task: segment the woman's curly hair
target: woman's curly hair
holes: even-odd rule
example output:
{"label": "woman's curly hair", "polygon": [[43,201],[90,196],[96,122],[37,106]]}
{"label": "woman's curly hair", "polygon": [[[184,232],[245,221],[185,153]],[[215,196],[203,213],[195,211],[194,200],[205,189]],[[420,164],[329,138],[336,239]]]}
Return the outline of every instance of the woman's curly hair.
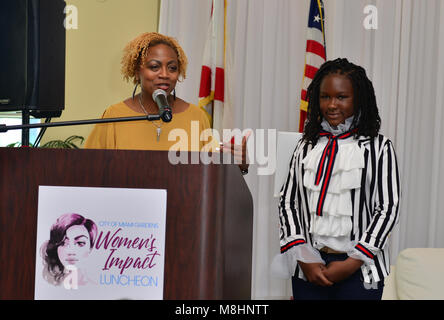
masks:
{"label": "woman's curly hair", "polygon": [[138,79],[137,75],[140,67],[143,62],[143,59],[146,55],[149,48],[159,44],[164,44],[170,46],[177,54],[179,65],[179,75],[182,79],[182,80],[186,78],[186,72],[188,61],[184,51],[177,41],[177,39],[154,32],[150,32],[148,33],[143,33],[128,43],[125,47],[123,56],[121,62],[122,66],[121,71],[125,80],[129,81],[131,78],[134,84],[138,84]]}
{"label": "woman's curly hair", "polygon": [[376,137],[379,133],[381,122],[377,106],[375,93],[372,83],[368,78],[366,74],[365,69],[348,61],[346,58],[339,58],[331,61],[327,61],[321,65],[314,78],[307,90],[308,104],[307,115],[307,119],[304,130],[303,139],[308,142],[315,144],[318,140],[323,118],[320,109],[320,86],[324,77],[330,74],[339,74],[347,76],[352,83],[353,89],[354,118],[351,125],[351,129],[357,128],[356,136],[361,136]]}

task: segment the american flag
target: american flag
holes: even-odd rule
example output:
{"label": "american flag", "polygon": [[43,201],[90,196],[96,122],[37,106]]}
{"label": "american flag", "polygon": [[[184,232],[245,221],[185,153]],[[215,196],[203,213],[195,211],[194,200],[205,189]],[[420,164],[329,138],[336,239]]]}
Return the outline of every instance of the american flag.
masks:
{"label": "american flag", "polygon": [[299,132],[303,132],[305,121],[307,117],[308,98],[307,97],[307,89],[319,67],[326,61],[325,29],[324,26],[324,6],[322,0],[311,0],[308,22],[307,37],[305,61],[304,73],[303,77],[301,94],[300,113]]}

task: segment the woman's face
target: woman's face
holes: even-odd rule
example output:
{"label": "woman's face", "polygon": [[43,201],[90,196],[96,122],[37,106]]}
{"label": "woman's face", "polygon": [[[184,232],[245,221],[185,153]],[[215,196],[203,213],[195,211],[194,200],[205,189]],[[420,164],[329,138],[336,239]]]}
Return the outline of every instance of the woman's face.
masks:
{"label": "woman's face", "polygon": [[347,76],[339,74],[329,74],[323,78],[320,87],[320,94],[319,98],[320,104],[320,110],[322,115],[328,122],[331,126],[335,127],[342,123],[345,123],[345,120],[354,114],[353,92],[353,88],[351,80]]}
{"label": "woman's face", "polygon": [[140,67],[139,76],[143,90],[151,96],[154,91],[160,88],[170,94],[175,87],[179,77],[179,63],[177,55],[173,49],[169,46],[164,44],[158,44],[148,49],[147,54],[143,63]]}
{"label": "woman's face", "polygon": [[89,256],[91,250],[90,245],[90,236],[87,229],[82,225],[74,225],[67,229],[65,237],[62,242],[57,249],[58,256],[60,261],[64,267],[71,265],[75,265],[77,266],[81,264],[83,260]]}

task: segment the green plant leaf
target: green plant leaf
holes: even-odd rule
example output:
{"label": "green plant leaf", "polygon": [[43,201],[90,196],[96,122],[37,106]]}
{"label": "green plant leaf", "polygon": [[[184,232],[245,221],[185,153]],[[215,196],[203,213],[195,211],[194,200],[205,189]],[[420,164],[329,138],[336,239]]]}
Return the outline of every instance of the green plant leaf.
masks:
{"label": "green plant leaf", "polygon": [[[73,135],[63,140],[65,141],[59,140],[52,140],[47,142],[39,147],[40,148],[55,148],[74,149],[79,149],[79,145],[83,144],[83,143],[85,139],[81,136]],[[5,147],[22,147],[21,142],[16,142],[8,145]],[[31,143],[29,147],[34,147]]]}

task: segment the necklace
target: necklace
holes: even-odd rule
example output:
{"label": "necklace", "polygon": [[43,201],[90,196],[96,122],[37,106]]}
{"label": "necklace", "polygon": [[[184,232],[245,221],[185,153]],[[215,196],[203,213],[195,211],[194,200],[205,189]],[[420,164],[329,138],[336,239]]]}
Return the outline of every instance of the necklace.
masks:
{"label": "necklace", "polygon": [[[160,139],[161,129],[162,125],[160,123],[159,125],[155,123],[153,122],[155,121],[148,121],[151,123],[156,127],[157,139],[158,143]],[[143,111],[147,116],[149,115],[142,103],[141,95],[139,95],[139,103]]]}

